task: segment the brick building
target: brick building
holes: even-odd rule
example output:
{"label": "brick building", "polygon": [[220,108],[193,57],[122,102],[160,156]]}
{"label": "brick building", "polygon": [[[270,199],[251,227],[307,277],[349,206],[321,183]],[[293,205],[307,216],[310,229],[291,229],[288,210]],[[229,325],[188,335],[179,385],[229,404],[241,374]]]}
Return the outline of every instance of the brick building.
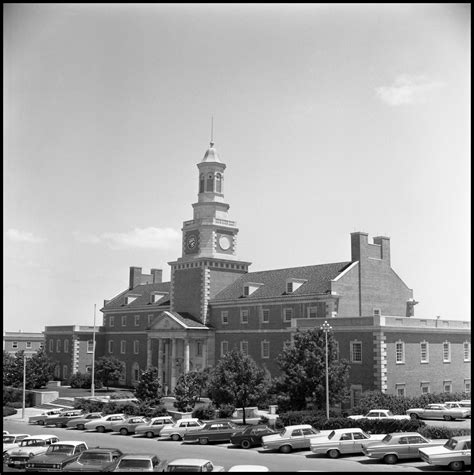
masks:
{"label": "brick building", "polygon": [[[140,371],[150,365],[157,366],[163,384],[172,391],[180,374],[214,365],[229,350],[237,348],[250,355],[272,375],[277,375],[276,357],[290,341],[297,328],[318,327],[329,318],[339,344],[340,357],[351,360],[351,397],[353,402],[365,389],[379,389],[387,393],[413,395],[429,392],[470,390],[470,322],[440,321],[414,318],[414,293],[392,269],[390,255],[390,238],[377,235],[370,244],[365,232],[350,233],[350,258],[341,262],[256,272],[249,272],[250,262],[239,260],[236,254],[238,227],[228,216],[229,205],[224,201],[224,165],[212,143],[198,166],[198,200],[193,205],[193,219],[182,223],[182,256],[171,262],[171,281],[162,283],[162,270],[152,268],[150,274],[143,274],[141,268],[131,266],[128,287],[114,298],[103,302],[104,321],[100,333],[103,339],[103,352],[121,359],[126,365],[124,385],[135,385]],[[420,362],[420,354],[429,351],[429,360]]]}
{"label": "brick building", "polygon": [[44,341],[44,333],[24,332],[20,331],[16,332],[3,332],[3,350],[10,354],[14,355],[16,352],[24,350],[28,353],[36,352],[43,347]]}

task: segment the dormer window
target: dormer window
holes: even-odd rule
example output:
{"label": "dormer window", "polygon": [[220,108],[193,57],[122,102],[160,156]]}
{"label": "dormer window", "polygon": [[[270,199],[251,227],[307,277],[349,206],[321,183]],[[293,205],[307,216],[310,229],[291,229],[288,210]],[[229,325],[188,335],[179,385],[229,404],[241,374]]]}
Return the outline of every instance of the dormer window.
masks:
{"label": "dormer window", "polygon": [[302,285],[308,281],[305,279],[298,279],[290,278],[292,279],[287,279],[286,284],[286,293],[289,294],[294,292]]}
{"label": "dormer window", "polygon": [[150,303],[155,303],[162,299],[166,294],[165,292],[155,292],[150,295]]}
{"label": "dormer window", "polygon": [[125,299],[125,305],[128,305],[137,299],[137,296],[126,296]]}
{"label": "dormer window", "polygon": [[246,297],[247,297],[251,295],[262,286],[265,285],[262,283],[245,283],[243,287],[243,296]]}

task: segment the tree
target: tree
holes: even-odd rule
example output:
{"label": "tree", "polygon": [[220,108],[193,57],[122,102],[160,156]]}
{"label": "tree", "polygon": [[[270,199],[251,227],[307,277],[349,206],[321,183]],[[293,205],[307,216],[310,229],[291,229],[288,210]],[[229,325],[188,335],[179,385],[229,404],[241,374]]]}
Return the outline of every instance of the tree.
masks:
{"label": "tree", "polygon": [[[54,364],[43,348],[41,348],[30,357],[27,353],[26,366],[26,389],[38,389],[44,386],[52,378],[54,370]],[[23,368],[24,350],[19,350],[14,356],[10,355],[4,351],[3,359],[4,385],[16,387],[22,387],[23,383]]]}
{"label": "tree", "polygon": [[176,399],[175,406],[179,411],[191,411],[200,399],[204,388],[206,386],[209,372],[202,372],[194,371],[181,375],[178,379],[174,391],[174,395]]}
{"label": "tree", "polygon": [[265,400],[269,388],[270,382],[266,376],[265,371],[257,366],[256,362],[249,356],[237,350],[232,350],[221,359],[211,373],[209,384],[209,394],[212,400],[219,406],[223,404],[232,404],[243,409],[243,424],[246,424],[245,408]]}
{"label": "tree", "polygon": [[109,383],[118,381],[124,374],[124,370],[123,363],[115,357],[109,356],[104,356],[97,359],[95,363],[95,377],[99,380],[106,386],[107,390],[109,389]]}
{"label": "tree", "polygon": [[3,353],[3,382],[4,386],[12,386],[17,387],[21,384],[22,378],[22,373],[19,368],[17,364],[17,358],[4,350]]}
{"label": "tree", "polygon": [[[325,338],[324,333],[319,327],[304,331],[297,331],[294,337],[293,345],[286,347],[277,358],[277,362],[280,367],[282,374],[276,381],[275,386],[279,392],[285,394],[292,409],[300,410],[305,408],[308,400],[312,401],[320,410],[324,407],[326,399],[325,376]],[[349,391],[347,386],[350,366],[347,360],[338,360],[335,340],[332,334],[328,332],[328,364],[330,401],[332,404],[341,402],[348,397]]]}
{"label": "tree", "polygon": [[148,367],[145,371],[141,371],[140,379],[138,384],[135,390],[135,397],[142,401],[154,403],[158,403],[160,398],[162,386],[160,383],[158,376],[158,369],[155,367]]}

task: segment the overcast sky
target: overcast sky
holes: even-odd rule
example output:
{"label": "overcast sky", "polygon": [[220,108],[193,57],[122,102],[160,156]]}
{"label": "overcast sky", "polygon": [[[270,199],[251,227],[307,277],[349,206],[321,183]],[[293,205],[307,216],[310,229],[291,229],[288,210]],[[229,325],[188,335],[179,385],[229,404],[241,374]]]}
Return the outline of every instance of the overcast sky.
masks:
{"label": "overcast sky", "polygon": [[211,116],[214,116],[214,140],[221,159],[225,164],[225,201],[230,204],[229,216],[239,227],[237,257],[252,262],[250,272],[350,260],[350,232],[359,231],[391,237],[392,268],[415,293],[415,316],[468,320],[470,316],[470,4],[329,4],[4,4],[4,331],[42,331],[45,325],[74,324],[93,325],[94,309],[127,288],[129,267],[162,268],[165,280],[170,278],[169,262],[181,256],[181,223],[193,218],[192,203],[197,202],[198,164],[209,145]]}

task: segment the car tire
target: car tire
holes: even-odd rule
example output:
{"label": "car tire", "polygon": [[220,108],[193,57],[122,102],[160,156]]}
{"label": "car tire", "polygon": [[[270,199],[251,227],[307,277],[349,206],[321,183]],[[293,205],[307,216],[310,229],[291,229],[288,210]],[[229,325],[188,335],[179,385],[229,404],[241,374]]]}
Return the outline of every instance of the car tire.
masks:
{"label": "car tire", "polygon": [[455,419],[452,416],[446,415],[442,417],[444,418],[443,419],[446,421],[451,421]]}
{"label": "car tire", "polygon": [[154,437],[154,433],[151,431],[147,431],[145,435],[146,435],[147,438],[152,438]]}
{"label": "car tire", "polygon": [[85,429],[84,424],[79,424],[75,427],[80,430],[84,430]]}
{"label": "car tire", "polygon": [[413,413],[411,413],[410,416],[411,419],[414,420],[418,419],[419,417],[417,414]]}
{"label": "car tire", "polygon": [[455,471],[459,471],[463,469],[464,467],[464,462],[462,461],[454,461],[449,464],[449,466],[450,470]]}
{"label": "car tire", "polygon": [[383,459],[384,463],[389,464],[396,464],[398,461],[398,457],[394,454],[388,454],[383,457]]}
{"label": "car tire", "polygon": [[340,455],[340,454],[339,450],[335,449],[332,449],[328,451],[327,454],[330,458],[335,459],[339,457]]}
{"label": "car tire", "polygon": [[54,425],[58,428],[61,428],[62,426],[62,424],[61,423],[57,423]]}
{"label": "car tire", "polygon": [[279,451],[286,454],[291,452],[292,451],[292,447],[289,445],[284,445],[280,447]]}
{"label": "car tire", "polygon": [[207,438],[199,438],[199,444],[202,445],[207,445],[209,441]]}
{"label": "car tire", "polygon": [[121,435],[128,435],[128,430],[125,428],[121,428],[119,432],[120,432]]}
{"label": "car tire", "polygon": [[105,427],[103,426],[99,426],[96,428],[97,432],[102,433],[106,432],[105,431]]}
{"label": "car tire", "polygon": [[181,436],[178,434],[173,434],[172,433],[171,438],[173,441],[177,441],[181,440]]}
{"label": "car tire", "polygon": [[249,449],[251,446],[251,442],[247,439],[243,439],[240,444],[243,449]]}
{"label": "car tire", "polygon": [[44,420],[39,420],[37,423],[40,425],[44,425]]}

